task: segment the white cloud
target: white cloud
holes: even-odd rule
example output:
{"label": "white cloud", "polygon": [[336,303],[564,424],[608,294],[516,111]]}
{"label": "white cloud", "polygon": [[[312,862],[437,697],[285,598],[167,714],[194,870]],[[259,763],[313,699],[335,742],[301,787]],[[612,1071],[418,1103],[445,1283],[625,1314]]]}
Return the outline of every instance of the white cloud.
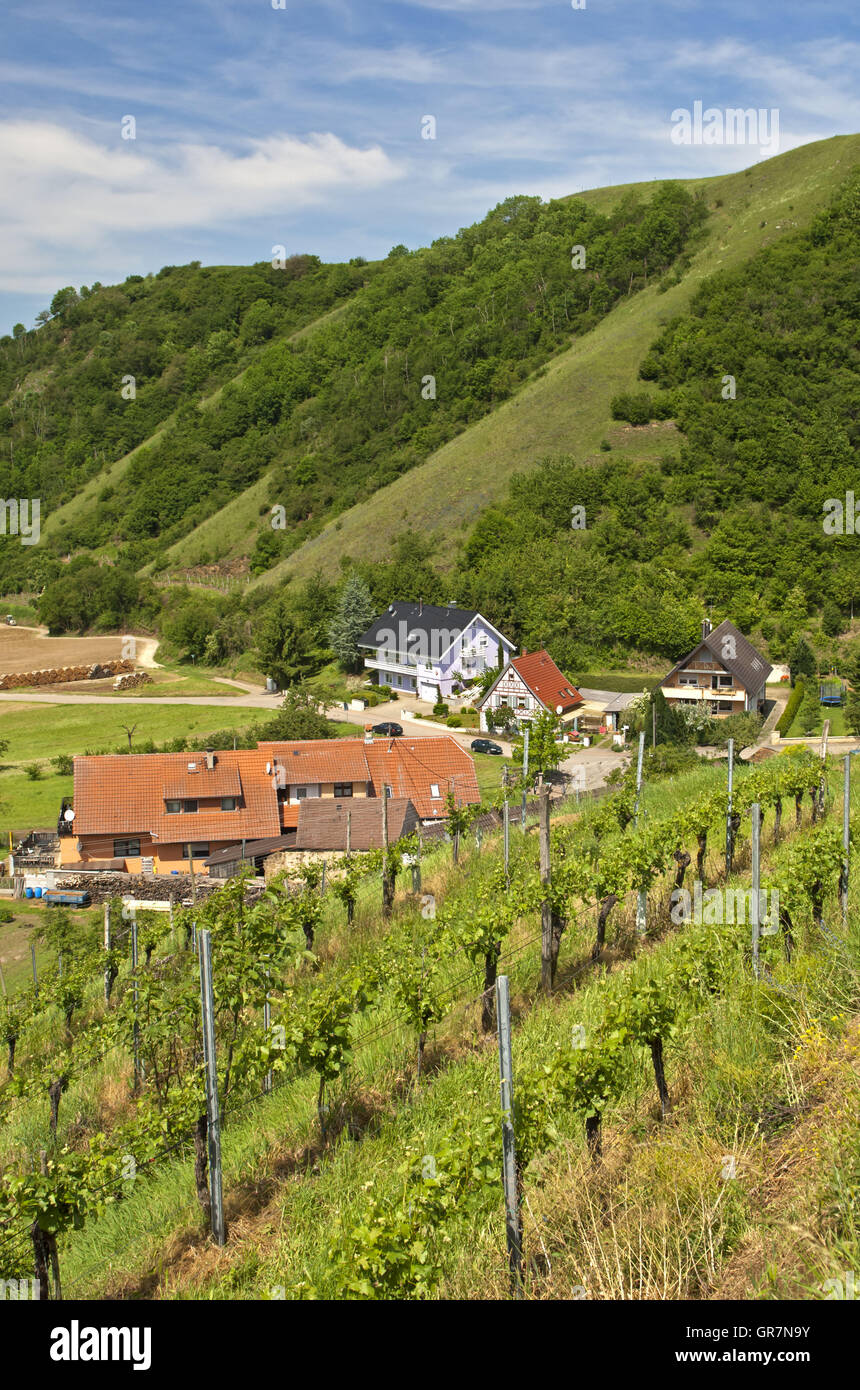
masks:
{"label": "white cloud", "polygon": [[247,143],[238,153],[214,145],[182,144],[153,151],[135,141],[120,141],[111,149],[52,122],[0,121],[0,183],[4,188],[5,212],[0,237],[0,288],[35,291],[49,288],[56,280],[55,262],[69,262],[124,238],[186,228],[207,228],[242,218],[272,215],[274,231],[295,211],[352,193],[369,192],[400,177],[401,169],[379,145],[356,149],[330,133],[312,134],[305,138],[274,134]]}

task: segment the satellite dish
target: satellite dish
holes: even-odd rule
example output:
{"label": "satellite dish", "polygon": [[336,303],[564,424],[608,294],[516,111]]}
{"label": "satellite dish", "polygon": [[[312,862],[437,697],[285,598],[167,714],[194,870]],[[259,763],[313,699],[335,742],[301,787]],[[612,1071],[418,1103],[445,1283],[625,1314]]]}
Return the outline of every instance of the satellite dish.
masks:
{"label": "satellite dish", "polygon": [[563,712],[563,707],[560,703],[556,707],[556,714],[560,716]]}
{"label": "satellite dish", "polygon": [[64,820],[67,822],[72,822],[75,817],[75,811],[71,808],[67,808],[64,813]]}

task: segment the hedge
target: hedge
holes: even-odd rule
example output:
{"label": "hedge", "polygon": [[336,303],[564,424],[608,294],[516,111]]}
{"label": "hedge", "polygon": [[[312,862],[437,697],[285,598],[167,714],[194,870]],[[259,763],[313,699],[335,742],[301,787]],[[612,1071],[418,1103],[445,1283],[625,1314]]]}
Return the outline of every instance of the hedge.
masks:
{"label": "hedge", "polygon": [[776,725],[776,730],[782,738],[787,735],[793,723],[805,693],[805,681],[799,676],[787,704]]}

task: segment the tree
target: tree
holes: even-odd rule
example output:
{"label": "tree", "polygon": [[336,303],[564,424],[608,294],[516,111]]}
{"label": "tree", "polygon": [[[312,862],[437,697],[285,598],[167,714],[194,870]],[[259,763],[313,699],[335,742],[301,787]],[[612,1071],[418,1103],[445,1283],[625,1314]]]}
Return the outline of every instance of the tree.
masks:
{"label": "tree", "polygon": [[[550,710],[545,710],[529,725],[529,752],[528,765],[529,777],[557,768],[563,756],[562,746],[555,741],[558,733],[558,719]],[[512,753],[512,761],[522,767],[523,763],[524,738],[520,737],[515,744]]]}
{"label": "tree", "polygon": [[834,637],[843,631],[845,625],[843,616],[837,604],[831,601],[826,601],[822,609],[822,630],[828,637]]}
{"label": "tree", "polygon": [[301,680],[313,670],[315,663],[314,654],[306,631],[300,627],[285,597],[281,595],[264,613],[257,626],[256,644],[264,673],[285,688]]}
{"label": "tree", "polygon": [[846,714],[846,721],[851,732],[856,736],[860,736],[860,690],[851,690],[848,695],[845,708]]}
{"label": "tree", "polygon": [[330,738],[335,736],[335,729],[325,717],[312,694],[300,686],[293,686],[288,690],[277,714],[265,726],[266,737],[274,741]]}
{"label": "tree", "polygon": [[799,675],[815,678],[817,671],[817,665],[814,653],[803,637],[798,637],[794,645],[789,659],[790,683],[794,685]]}
{"label": "tree", "polygon": [[348,579],[341,596],[336,614],[329,627],[329,641],[336,657],[342,667],[351,671],[359,670],[362,657],[357,648],[357,640],[369,627],[375,615],[376,611],[368,585],[355,573]]}

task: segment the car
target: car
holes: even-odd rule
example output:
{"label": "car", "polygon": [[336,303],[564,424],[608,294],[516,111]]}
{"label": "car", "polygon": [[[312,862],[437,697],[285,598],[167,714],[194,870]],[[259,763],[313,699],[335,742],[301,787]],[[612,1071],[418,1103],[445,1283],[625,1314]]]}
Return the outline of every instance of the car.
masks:
{"label": "car", "polygon": [[403,735],[403,729],[401,725],[397,723],[388,721],[373,726],[372,733],[389,737],[399,737]]}
{"label": "car", "polygon": [[498,755],[503,755],[503,749],[496,743],[484,738],[477,738],[471,741],[471,752]]}

